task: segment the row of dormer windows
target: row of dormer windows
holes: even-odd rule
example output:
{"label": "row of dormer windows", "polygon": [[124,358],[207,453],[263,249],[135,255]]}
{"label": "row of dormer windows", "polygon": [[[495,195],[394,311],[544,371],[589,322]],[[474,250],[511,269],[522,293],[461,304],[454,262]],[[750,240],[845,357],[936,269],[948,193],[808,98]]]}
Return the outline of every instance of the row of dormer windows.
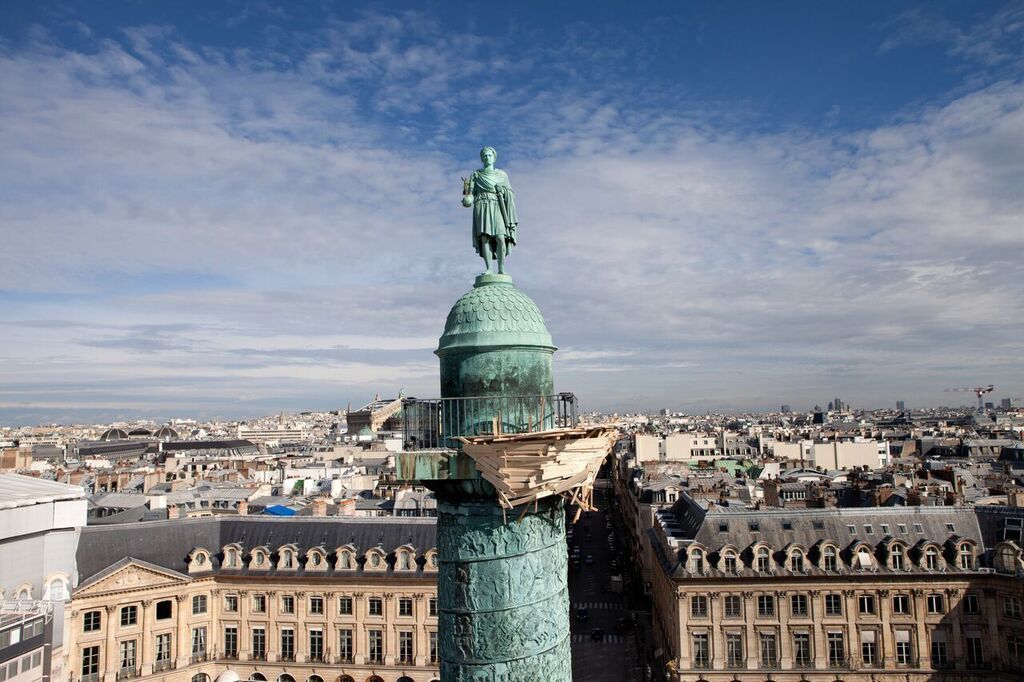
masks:
{"label": "row of dormer windows", "polygon": [[[415,550],[410,547],[397,549],[389,561],[389,555],[379,548],[372,548],[360,556],[353,546],[342,547],[331,553],[319,548],[310,549],[303,555],[293,546],[280,547],[275,554],[266,546],[254,548],[246,555],[239,546],[231,545],[224,547],[220,569],[237,569],[248,568],[252,570],[296,570],[303,566],[306,571],[329,570],[333,559],[334,570],[355,570],[361,567],[366,570],[379,570],[414,571],[421,566]],[[212,553],[204,548],[196,548],[189,554],[189,572],[205,572],[213,569]],[[435,570],[437,566],[437,550],[431,549],[422,556],[422,567],[427,570]]]}
{"label": "row of dormer windows", "polygon": [[826,543],[814,548],[815,560],[811,559],[812,553],[795,546],[775,553],[768,545],[758,543],[744,552],[734,548],[727,548],[717,552],[717,561],[712,561],[713,555],[699,545],[692,545],[684,555],[687,570],[694,573],[704,573],[712,567],[726,573],[736,573],[743,567],[759,572],[768,572],[778,569],[801,573],[813,566],[825,571],[835,572],[843,568],[858,570],[870,570],[884,567],[897,571],[909,570],[912,564],[920,568],[934,571],[946,569],[950,565],[960,570],[974,570],[977,566],[976,546],[970,539],[955,543],[945,554],[936,544],[929,544],[921,548],[915,548],[916,560],[912,561],[911,550],[905,543],[894,541],[878,550],[879,558],[866,543],[857,544],[851,551],[843,552],[836,544]]}

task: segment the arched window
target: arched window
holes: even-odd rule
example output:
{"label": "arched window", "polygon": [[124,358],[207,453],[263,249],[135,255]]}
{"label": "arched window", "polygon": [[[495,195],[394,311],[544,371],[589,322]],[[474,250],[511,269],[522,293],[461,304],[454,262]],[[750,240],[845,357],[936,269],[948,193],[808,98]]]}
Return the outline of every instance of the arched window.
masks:
{"label": "arched window", "polygon": [[32,600],[32,585],[24,585],[19,588],[15,594],[15,600]]}
{"label": "arched window", "polygon": [[251,676],[252,681],[253,680],[263,681],[265,682],[267,680],[266,676],[261,673],[257,672],[254,672]]}
{"label": "arched window", "polygon": [[366,682],[384,682],[384,680],[380,677],[376,675],[373,675],[368,678]]}
{"label": "arched window", "polygon": [[310,675],[307,680],[307,682],[324,682],[323,678],[321,676],[317,675],[313,674],[315,675]]}
{"label": "arched window", "polygon": [[68,599],[67,583],[63,577],[55,577],[49,581],[46,587],[44,598],[51,601],[64,601]]}
{"label": "arched window", "polygon": [[997,571],[1015,573],[1017,569],[1018,561],[1018,553],[1012,545],[1004,544],[997,550],[995,563]]}
{"label": "arched window", "polygon": [[431,552],[427,557],[427,566],[432,569],[437,569],[437,552]]}
{"label": "arched window", "polygon": [[340,569],[350,569],[351,567],[350,552],[343,550],[338,553],[337,568]]}
{"label": "arched window", "polygon": [[368,557],[368,561],[371,567],[376,568],[380,566],[381,560],[379,554],[375,552],[371,552]]}
{"label": "arched window", "polygon": [[770,567],[770,555],[769,550],[765,547],[759,547],[756,553],[756,558],[755,562],[756,570],[760,572],[767,572]]}
{"label": "arched window", "polygon": [[402,676],[396,681],[399,682],[415,682],[412,680],[413,679],[406,676]]}
{"label": "arched window", "polygon": [[696,573],[704,573],[705,557],[703,550],[699,549],[694,549],[691,554],[691,570]]}
{"label": "arched window", "polygon": [[865,546],[860,546],[857,550],[856,559],[857,557],[856,568],[866,569],[869,568],[874,564],[870,550]]}
{"label": "arched window", "polygon": [[281,553],[281,568],[292,568],[292,554],[290,550],[283,550]]}
{"label": "arched window", "polygon": [[197,673],[191,678],[191,682],[210,682],[210,678],[208,674],[204,673]]}
{"label": "arched window", "polygon": [[310,556],[310,561],[313,567],[318,567],[321,565],[322,560],[321,556],[319,552],[313,552]]}
{"label": "arched window", "polygon": [[928,546],[925,552],[925,567],[929,570],[936,570],[939,568],[938,551],[934,546]]}
{"label": "arched window", "polygon": [[794,572],[804,572],[804,555],[802,551],[798,550],[794,550],[790,556],[790,569]]}
{"label": "arched window", "polygon": [[233,548],[229,548],[226,553],[226,558],[225,565],[228,567],[237,567],[238,563],[237,562],[237,550]]}
{"label": "arched window", "polygon": [[342,674],[337,678],[336,682],[356,682],[352,676],[346,674]]}
{"label": "arched window", "polygon": [[899,543],[895,543],[891,546],[890,555],[891,566],[893,570],[904,570],[905,555],[903,546]]}
{"label": "arched window", "polygon": [[278,678],[278,682],[295,682],[295,678],[289,674],[283,672]]}
{"label": "arched window", "polygon": [[970,544],[965,542],[959,546],[958,559],[958,565],[963,570],[969,570],[973,569],[974,565],[973,549]]}
{"label": "arched window", "polygon": [[822,557],[823,559],[823,569],[827,571],[838,571],[838,557],[836,547],[829,545],[824,548]]}
{"label": "arched window", "polygon": [[411,567],[411,555],[408,551],[403,551],[398,553],[398,561],[397,561],[399,570],[409,570]]}
{"label": "arched window", "polygon": [[722,570],[727,573],[732,574],[736,574],[738,571],[738,564],[736,552],[729,550],[722,555]]}

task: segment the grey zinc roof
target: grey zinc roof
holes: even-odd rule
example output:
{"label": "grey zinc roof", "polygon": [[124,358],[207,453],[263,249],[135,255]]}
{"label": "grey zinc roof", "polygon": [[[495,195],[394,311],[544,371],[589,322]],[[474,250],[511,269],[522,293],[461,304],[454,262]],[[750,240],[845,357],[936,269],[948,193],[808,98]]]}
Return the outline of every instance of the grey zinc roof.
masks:
{"label": "grey zinc roof", "polygon": [[[676,514],[676,523],[686,535],[714,552],[729,543],[742,549],[762,540],[777,550],[793,542],[808,548],[825,539],[834,540],[841,548],[862,540],[874,547],[887,535],[880,526],[887,525],[892,538],[905,540],[911,545],[924,538],[941,544],[954,535],[971,539],[984,546],[977,516],[972,508],[964,506],[839,508],[813,509],[757,509],[716,507],[704,513]],[[907,526],[907,534],[898,532],[898,523]],[[720,523],[729,525],[726,533],[719,530]],[[922,533],[916,532],[914,524],[920,524]],[[751,529],[751,523],[756,523],[757,531]],[[954,530],[950,531],[946,524],[951,524]],[[822,528],[815,528],[816,521]],[[867,533],[869,525],[873,533]]]}
{"label": "grey zinc roof", "polygon": [[272,550],[289,543],[297,545],[301,553],[312,547],[322,545],[330,550],[343,544],[352,544],[361,551],[380,544],[387,553],[402,545],[411,544],[422,553],[436,546],[436,523],[434,518],[377,518],[303,517],[273,518],[258,516],[215,516],[198,518],[86,527],[82,529],[77,555],[78,570],[83,582],[128,555],[174,571],[188,573],[187,555],[196,547],[203,547],[216,554],[227,544],[237,541],[246,551],[258,545],[267,545]]}

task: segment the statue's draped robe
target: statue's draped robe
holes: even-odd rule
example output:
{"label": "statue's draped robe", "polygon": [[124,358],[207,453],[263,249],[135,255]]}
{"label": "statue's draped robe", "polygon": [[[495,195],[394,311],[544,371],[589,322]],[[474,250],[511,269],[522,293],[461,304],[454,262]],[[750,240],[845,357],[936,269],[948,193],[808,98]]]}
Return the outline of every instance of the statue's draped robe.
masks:
{"label": "statue's draped robe", "polygon": [[[510,186],[507,174],[498,168],[490,172],[482,170],[474,171],[471,178],[471,186],[473,197],[473,245],[478,255],[483,256],[481,237],[487,235],[499,239],[504,239],[507,253],[516,242],[516,228],[518,221],[515,206],[514,194]],[[502,204],[508,221],[503,217]],[[499,194],[498,186],[503,188]]]}

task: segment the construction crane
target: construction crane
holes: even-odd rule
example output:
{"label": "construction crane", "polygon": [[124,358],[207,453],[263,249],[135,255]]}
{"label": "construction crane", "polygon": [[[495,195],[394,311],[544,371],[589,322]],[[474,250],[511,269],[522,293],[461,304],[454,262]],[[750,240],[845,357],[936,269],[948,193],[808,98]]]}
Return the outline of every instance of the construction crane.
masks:
{"label": "construction crane", "polygon": [[990,384],[985,387],[977,387],[955,388],[945,389],[945,392],[971,392],[977,395],[978,401],[978,413],[984,412],[983,396],[987,393],[994,391],[994,385]]}

